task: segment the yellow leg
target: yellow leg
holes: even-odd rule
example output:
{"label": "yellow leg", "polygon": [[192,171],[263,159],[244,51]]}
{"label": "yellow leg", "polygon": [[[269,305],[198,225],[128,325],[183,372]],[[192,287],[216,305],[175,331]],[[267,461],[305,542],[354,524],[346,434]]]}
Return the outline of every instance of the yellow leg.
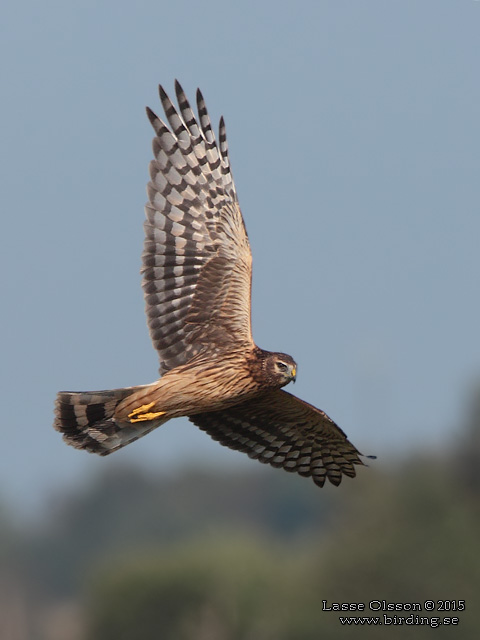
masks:
{"label": "yellow leg", "polygon": [[152,420],[161,416],[167,412],[148,412],[148,410],[152,408],[156,403],[152,402],[141,406],[133,410],[128,416],[130,418],[130,422],[133,423],[143,421],[147,421]]}

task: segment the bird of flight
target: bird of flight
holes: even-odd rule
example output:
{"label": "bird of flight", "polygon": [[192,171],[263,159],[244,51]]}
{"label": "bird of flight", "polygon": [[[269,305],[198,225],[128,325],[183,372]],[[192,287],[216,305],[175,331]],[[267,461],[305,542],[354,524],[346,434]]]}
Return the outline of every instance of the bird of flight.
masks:
{"label": "bird of flight", "polygon": [[292,357],[283,353],[264,351],[254,343],[251,331],[251,251],[230,167],[224,120],[220,119],[218,141],[214,134],[202,94],[197,90],[197,118],[180,84],[176,81],[177,108],[160,85],[160,97],[165,114],[165,122],[147,108],[147,113],[155,132],[148,190],[142,272],[148,325],[153,344],[159,355],[161,378],[151,384],[97,392],[60,392],[56,400],[54,425],[69,445],[102,455],[107,455],[123,447],[175,417],[186,416],[196,425],[222,444],[273,466],[311,477],[317,485],[323,486],[326,479],[338,486],[343,476],[355,477],[355,465],[362,465],[361,455],[338,426],[322,411],[283,390],[284,386],[296,378],[297,366]]}

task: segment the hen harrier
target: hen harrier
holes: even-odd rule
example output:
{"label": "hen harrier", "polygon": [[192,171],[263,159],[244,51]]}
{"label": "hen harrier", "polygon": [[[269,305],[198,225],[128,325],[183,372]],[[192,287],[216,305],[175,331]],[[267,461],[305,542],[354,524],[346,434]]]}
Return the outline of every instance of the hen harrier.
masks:
{"label": "hen harrier", "polygon": [[147,113],[155,132],[148,190],[142,272],[149,332],[160,359],[160,380],[146,385],[98,392],[59,392],[56,402],[54,426],[71,446],[104,455],[116,451],[175,417],[185,416],[220,443],[273,466],[310,477],[321,487],[327,479],[337,486],[343,475],[355,477],[355,465],[362,464],[359,453],[339,427],[322,411],[280,389],[296,378],[297,365],[289,355],[262,350],[253,343],[250,316],[251,288],[251,252],[230,168],[224,120],[220,118],[218,143],[215,138],[202,94],[197,90],[198,120],[180,85],[175,82],[178,110],[160,86],[160,97],[170,128],[148,108]]}

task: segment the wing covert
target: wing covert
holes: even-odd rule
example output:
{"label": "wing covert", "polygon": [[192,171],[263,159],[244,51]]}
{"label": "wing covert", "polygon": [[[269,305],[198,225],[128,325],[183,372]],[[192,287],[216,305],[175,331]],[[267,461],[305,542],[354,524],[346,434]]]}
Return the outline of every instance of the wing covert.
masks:
{"label": "wing covert", "polygon": [[161,86],[160,97],[169,127],[148,108],[147,113],[156,133],[153,143],[154,159],[150,164],[150,181],[147,188],[149,200],[146,206],[145,239],[142,268],[147,320],[152,341],[159,354],[161,373],[187,362],[201,351],[231,348],[231,344],[251,342],[250,312],[251,252],[231,173],[224,121],[220,121],[218,145],[214,136],[202,94],[197,92],[198,121],[180,85],[175,82],[178,111]]}
{"label": "wing covert", "polygon": [[311,476],[316,485],[323,486],[327,477],[334,486],[340,484],[343,475],[351,477],[356,476],[355,465],[363,465],[359,452],[350,442],[343,431],[322,411],[283,390],[274,390],[225,410],[190,416],[190,420],[220,443],[233,449],[247,453],[250,457],[279,468],[305,476]]}

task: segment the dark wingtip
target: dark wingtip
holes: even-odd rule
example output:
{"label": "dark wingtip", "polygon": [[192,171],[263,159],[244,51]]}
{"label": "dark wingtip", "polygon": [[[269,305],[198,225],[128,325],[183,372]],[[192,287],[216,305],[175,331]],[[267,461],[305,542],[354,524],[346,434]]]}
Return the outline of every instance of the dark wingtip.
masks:
{"label": "dark wingtip", "polygon": [[179,79],[175,79],[174,82],[175,90],[178,95],[179,92],[183,93],[183,89],[181,83],[177,80]]}
{"label": "dark wingtip", "polygon": [[[365,455],[363,457],[369,460],[376,460],[377,458],[377,456],[375,455]],[[362,463],[365,467],[369,467],[370,466],[366,463],[362,462]]]}
{"label": "dark wingtip", "polygon": [[147,106],[146,109],[147,117],[148,117],[151,124],[154,125],[155,123],[158,119],[157,115]]}

